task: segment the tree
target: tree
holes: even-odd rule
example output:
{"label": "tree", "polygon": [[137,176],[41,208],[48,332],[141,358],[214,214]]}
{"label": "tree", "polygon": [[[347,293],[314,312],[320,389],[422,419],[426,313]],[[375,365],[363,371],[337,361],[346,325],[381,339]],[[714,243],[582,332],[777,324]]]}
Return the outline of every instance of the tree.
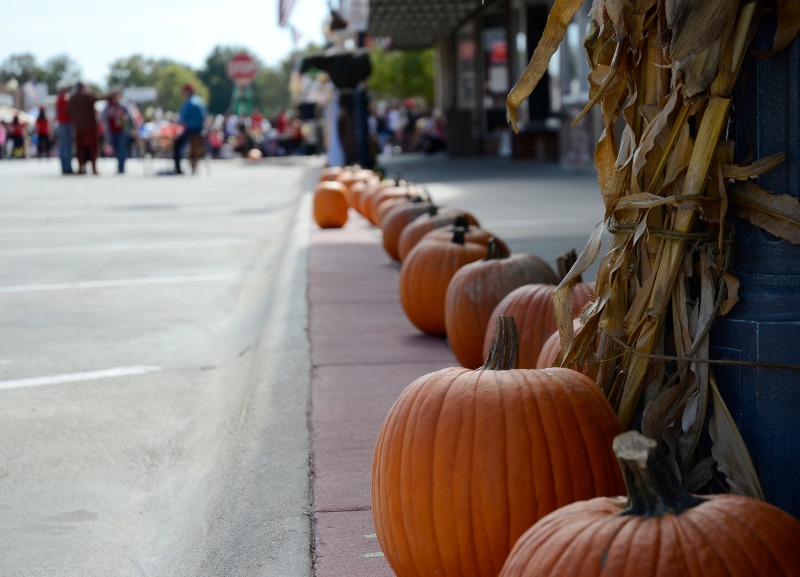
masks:
{"label": "tree", "polygon": [[165,110],[172,111],[179,110],[183,102],[181,87],[189,82],[195,86],[196,93],[204,99],[208,99],[208,90],[203,84],[195,71],[188,66],[167,60],[159,60],[154,64],[153,85],[158,90],[158,105]]}
{"label": "tree", "polygon": [[410,96],[424,99],[427,103],[434,102],[434,54],[432,48],[420,51],[388,51],[378,48],[370,52],[372,72],[367,84],[370,91],[378,98],[398,99]]}
{"label": "tree", "polygon": [[227,64],[233,55],[242,52],[247,52],[244,48],[216,46],[206,59],[204,69],[198,72],[199,78],[208,89],[209,93],[207,103],[209,112],[215,114],[222,114],[226,112],[230,105],[233,88],[233,84],[227,75]]}
{"label": "tree", "polygon": [[81,79],[82,71],[78,63],[65,54],[61,54],[51,58],[46,62],[43,68],[41,81],[47,84],[49,93],[56,93],[60,84],[64,83],[66,84],[73,85]]}
{"label": "tree", "polygon": [[138,87],[153,86],[154,80],[155,65],[153,60],[137,54],[126,58],[122,58],[118,59],[111,64],[108,80],[109,87]]}
{"label": "tree", "polygon": [[0,66],[0,82],[4,83],[14,78],[22,85],[29,81],[37,82],[42,80],[44,73],[43,69],[38,64],[34,55],[30,53],[24,53],[20,54],[14,54],[5,59]]}

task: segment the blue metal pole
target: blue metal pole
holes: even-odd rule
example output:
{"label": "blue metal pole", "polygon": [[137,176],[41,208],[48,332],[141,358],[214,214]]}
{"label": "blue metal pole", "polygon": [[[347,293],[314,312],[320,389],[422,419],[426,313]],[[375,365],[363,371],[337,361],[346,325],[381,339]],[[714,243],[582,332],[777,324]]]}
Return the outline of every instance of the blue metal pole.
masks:
{"label": "blue metal pole", "polygon": [[[713,370],[723,396],[739,427],[753,459],[767,500],[800,519],[800,371],[788,368],[775,369],[764,365],[800,365],[800,246],[784,241],[733,215],[730,220],[735,228],[735,258],[731,272],[740,280],[739,301],[728,315],[718,320],[711,334],[711,355],[760,364],[756,366],[715,366]],[[796,38],[787,49],[767,58],[747,57],[734,103],[737,155],[761,158],[782,151],[786,153],[786,160],[781,167],[759,178],[757,184],[768,190],[800,198],[800,48]],[[762,22],[754,46],[757,50],[770,50],[776,25],[773,19]]]}

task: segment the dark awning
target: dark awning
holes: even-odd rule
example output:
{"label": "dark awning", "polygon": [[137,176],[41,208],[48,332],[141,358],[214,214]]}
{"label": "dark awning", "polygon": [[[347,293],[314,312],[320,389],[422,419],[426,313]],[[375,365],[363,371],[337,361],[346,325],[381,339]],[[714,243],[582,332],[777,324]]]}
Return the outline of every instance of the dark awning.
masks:
{"label": "dark awning", "polygon": [[[391,47],[399,49],[420,49],[432,46],[435,40],[451,31],[468,16],[484,7],[480,0],[370,0],[368,34],[373,37],[390,37],[392,41]],[[488,0],[486,4],[492,3]]]}

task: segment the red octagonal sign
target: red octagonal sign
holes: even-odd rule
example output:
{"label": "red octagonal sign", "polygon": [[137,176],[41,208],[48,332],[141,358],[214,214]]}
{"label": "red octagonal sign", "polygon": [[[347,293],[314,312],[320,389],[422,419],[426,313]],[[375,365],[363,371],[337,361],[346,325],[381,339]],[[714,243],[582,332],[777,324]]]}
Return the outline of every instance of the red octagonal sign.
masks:
{"label": "red octagonal sign", "polygon": [[257,65],[254,59],[246,53],[238,53],[231,58],[228,62],[226,71],[229,78],[239,85],[246,85],[250,83],[257,74]]}

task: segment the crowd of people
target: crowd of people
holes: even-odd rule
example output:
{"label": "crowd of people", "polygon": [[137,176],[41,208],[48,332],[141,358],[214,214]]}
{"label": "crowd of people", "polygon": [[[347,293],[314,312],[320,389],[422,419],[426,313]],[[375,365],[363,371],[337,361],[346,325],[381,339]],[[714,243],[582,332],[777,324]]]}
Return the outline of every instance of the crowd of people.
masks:
{"label": "crowd of people", "polygon": [[[174,173],[183,174],[182,161],[192,141],[200,142],[204,153],[214,158],[281,156],[322,153],[326,147],[324,130],[317,114],[287,108],[270,119],[256,109],[251,114],[239,116],[233,112],[217,115],[208,114],[204,101],[190,84],[182,86],[184,102],[179,112],[165,112],[150,107],[142,111],[135,105],[124,100],[120,91],[112,90],[105,94],[96,94],[80,81],[73,87],[61,86],[57,95],[53,117],[49,118],[45,108],[41,107],[33,123],[15,116],[11,122],[0,124],[0,159],[59,156],[62,175],[98,173],[97,160],[100,156],[116,158],[117,174],[124,174],[127,158],[161,157],[174,160]],[[446,149],[446,131],[443,115],[424,109],[413,97],[402,101],[385,103],[379,107],[373,107],[369,117],[369,131],[376,153],[391,154],[418,152],[434,153]]]}

